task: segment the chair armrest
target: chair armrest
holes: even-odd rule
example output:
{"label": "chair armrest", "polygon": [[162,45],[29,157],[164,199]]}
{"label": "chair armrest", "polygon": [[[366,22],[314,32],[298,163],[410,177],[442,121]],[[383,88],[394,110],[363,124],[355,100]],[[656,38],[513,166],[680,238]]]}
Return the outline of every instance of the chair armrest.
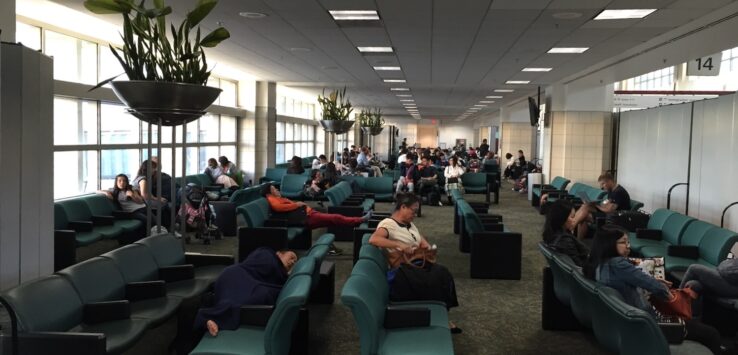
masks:
{"label": "chair armrest", "polygon": [[269,247],[275,250],[284,250],[288,248],[288,232],[286,228],[278,228],[260,227],[256,228],[250,227],[240,227],[237,232],[238,240],[238,262],[243,261],[248,255],[252,251],[260,247]]}
{"label": "chair armrest", "polygon": [[358,206],[362,204],[364,202],[361,200],[357,200],[347,199],[343,201],[341,205],[344,206]]}
{"label": "chair armrest", "polygon": [[159,278],[167,283],[185,280],[194,279],[194,266],[191,264],[186,264],[184,265],[176,265],[161,267],[159,269]]}
{"label": "chair armrest", "polygon": [[128,300],[118,300],[112,301],[100,302],[85,304],[83,310],[83,322],[87,324],[93,324],[117,320],[121,320],[130,318],[130,304]]}
{"label": "chair armrest", "polygon": [[114,224],[115,218],[112,216],[99,216],[93,215],[92,218],[93,225],[98,226],[109,226]]}
{"label": "chair armrest", "polygon": [[214,265],[231,265],[235,263],[235,259],[233,255],[217,254],[205,254],[190,252],[185,252],[185,263],[191,264],[195,267],[209,266]]}
{"label": "chair armrest", "polygon": [[133,213],[120,210],[113,210],[112,213],[113,217],[117,219],[133,219]]}
{"label": "chair armrest", "polygon": [[77,232],[87,232],[92,231],[93,227],[93,222],[89,221],[70,221],[67,226]]}
{"label": "chair armrest", "polygon": [[382,220],[371,219],[367,221],[366,220],[367,226],[368,227],[372,229],[375,229],[381,221]]}
{"label": "chair armrest", "polygon": [[264,227],[282,228],[286,228],[288,227],[288,223],[287,219],[270,218],[270,219],[264,221]]}
{"label": "chair armrest", "polygon": [[247,305],[241,307],[240,312],[240,325],[246,325],[264,327],[266,326],[274,310],[274,306],[268,305]]}
{"label": "chair armrest", "polygon": [[54,271],[57,271],[72,265],[76,263],[76,232],[72,230],[54,230]]}
{"label": "chair armrest", "polygon": [[502,223],[503,219],[502,216],[496,215],[478,215],[479,219],[484,223]]}
{"label": "chair armrest", "polygon": [[501,223],[483,223],[484,230],[490,232],[503,232],[504,230],[504,225]]}
{"label": "chair armrest", "polygon": [[154,298],[165,297],[166,295],[166,288],[164,280],[157,280],[155,281],[132,282],[127,284],[125,289],[126,299],[132,302]]}
{"label": "chair armrest", "polygon": [[[52,354],[57,353],[93,355],[106,355],[106,336],[102,333],[53,332],[18,332],[18,348],[21,349],[21,354]],[[10,334],[0,334],[0,344],[4,345],[9,344],[12,340]]]}
{"label": "chair armrest", "polygon": [[640,239],[646,239],[658,241],[662,240],[662,232],[661,230],[651,229],[636,229],[636,237]]}
{"label": "chair armrest", "polygon": [[671,245],[667,247],[667,255],[670,256],[686,258],[693,259],[698,259],[700,255],[698,246]]}
{"label": "chair armrest", "polygon": [[375,193],[365,192],[361,192],[363,193],[354,193],[348,198],[363,198],[361,199],[369,198],[374,199],[375,197]]}
{"label": "chair armrest", "polygon": [[362,207],[346,206],[329,206],[327,212],[330,213],[335,213],[350,217],[361,217],[364,212]]}
{"label": "chair armrest", "polygon": [[427,308],[418,307],[408,308],[400,308],[391,306],[387,306],[385,310],[384,328],[391,329],[417,327],[426,327],[430,326],[431,314],[430,310]]}

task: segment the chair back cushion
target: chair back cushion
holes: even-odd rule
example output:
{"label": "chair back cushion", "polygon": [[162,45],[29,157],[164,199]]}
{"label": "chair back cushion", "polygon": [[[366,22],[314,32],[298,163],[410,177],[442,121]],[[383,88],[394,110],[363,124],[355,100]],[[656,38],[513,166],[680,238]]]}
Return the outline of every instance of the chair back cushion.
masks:
{"label": "chair back cushion", "polygon": [[393,181],[392,177],[386,176],[380,177],[373,177],[365,178],[365,184],[363,188],[366,192],[374,193],[378,194],[385,193],[393,193]]}
{"label": "chair back cushion", "polygon": [[169,235],[158,235],[141,239],[135,243],[146,246],[158,265],[160,267],[176,265],[181,265],[185,263],[184,251],[181,240]]}
{"label": "chair back cushion", "polygon": [[712,229],[717,228],[713,225],[699,220],[695,220],[688,225],[684,232],[680,241],[680,245],[693,246],[699,246],[701,241]]}
{"label": "chair back cushion", "polygon": [[63,230],[67,229],[68,225],[68,219],[65,211],[63,207],[58,203],[54,203],[54,230]]}
{"label": "chair back cushion", "polygon": [[27,332],[40,331],[47,331],[64,332],[81,323],[82,319],[82,303],[77,292],[72,284],[65,278],[58,275],[49,275],[20,285],[5,292],[3,296],[10,304],[18,317],[19,330]]}
{"label": "chair back cushion", "polygon": [[265,330],[264,337],[265,354],[288,354],[290,349],[290,338],[301,307],[306,304],[311,288],[311,277],[307,275],[301,275],[289,278],[280,292],[274,311],[270,317]]}
{"label": "chair back cushion", "polygon": [[357,185],[362,191],[365,190],[366,186],[367,178],[363,176],[357,175],[345,175],[347,176],[342,176],[341,175],[340,180],[348,182],[350,184],[351,181],[356,181]]}
{"label": "chair back cushion", "polygon": [[689,224],[695,221],[695,219],[680,213],[676,213],[668,218],[662,229],[662,240],[669,243],[673,245],[679,245],[681,237],[684,232]]}
{"label": "chair back cushion", "polygon": [[69,221],[91,221],[92,214],[89,208],[85,202],[78,198],[69,199],[57,202],[64,210]]}
{"label": "chair back cushion", "polygon": [[738,242],[738,233],[722,228],[715,227],[714,229],[710,230],[700,242],[699,247],[701,259],[715,266],[727,258],[727,255],[735,243]]}
{"label": "chair back cushion", "polygon": [[280,190],[283,195],[288,198],[292,198],[293,196],[302,194],[304,185],[308,179],[304,176],[291,174],[287,174],[282,177],[280,186]]}
{"label": "chair back cushion", "polygon": [[146,246],[138,244],[130,244],[101,255],[103,257],[111,259],[120,270],[126,283],[157,280],[159,268],[152,254]]}
{"label": "chair back cushion", "polygon": [[267,168],[264,177],[269,180],[274,181],[281,182],[282,177],[286,174],[287,169],[285,168]]}
{"label": "chair back cushion", "polygon": [[661,230],[666,222],[667,219],[672,215],[677,212],[662,208],[656,210],[649,219],[647,226],[648,229],[656,229]]}
{"label": "chair back cushion", "polygon": [[463,184],[465,188],[472,187],[485,187],[487,182],[487,173],[466,173],[461,176]]}
{"label": "chair back cushion", "polygon": [[81,198],[87,205],[92,214],[96,216],[112,216],[112,213],[115,208],[114,203],[104,195],[100,194],[91,195],[85,196]]}
{"label": "chair back cushion", "polygon": [[360,340],[361,354],[377,354],[379,335],[383,327],[386,303],[380,292],[378,292],[370,277],[359,274],[352,274],[345,283],[341,295],[341,302],[350,308],[354,317],[359,332]]}
{"label": "chair back cushion", "polygon": [[249,227],[255,228],[262,227],[267,219],[269,218],[269,206],[268,202],[266,198],[260,198],[260,199],[250,202],[237,208],[238,212],[243,216],[247,223]]}
{"label": "chair back cushion", "polygon": [[84,304],[90,303],[125,299],[125,287],[126,283],[120,271],[114,262],[110,258],[95,257],[74,265],[57,272],[61,275],[67,278],[73,285],[79,294],[80,298]]}
{"label": "chair back cushion", "polygon": [[570,181],[570,180],[560,176],[556,176],[551,182],[550,185],[554,186],[556,189],[560,190],[564,190]]}

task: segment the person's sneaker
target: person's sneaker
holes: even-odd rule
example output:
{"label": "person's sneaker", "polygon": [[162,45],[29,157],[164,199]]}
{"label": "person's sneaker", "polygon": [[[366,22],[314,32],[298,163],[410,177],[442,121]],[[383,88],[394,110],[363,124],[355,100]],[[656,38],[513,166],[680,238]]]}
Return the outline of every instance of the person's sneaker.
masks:
{"label": "person's sneaker", "polygon": [[338,248],[333,245],[331,245],[331,247],[328,252],[328,255],[335,256],[339,256],[343,254],[343,253],[342,249]]}
{"label": "person's sneaker", "polygon": [[368,221],[372,216],[373,212],[373,210],[369,210],[362,218],[364,221]]}
{"label": "person's sneaker", "polygon": [[438,201],[438,205],[440,206],[444,206],[444,204],[440,201]]}

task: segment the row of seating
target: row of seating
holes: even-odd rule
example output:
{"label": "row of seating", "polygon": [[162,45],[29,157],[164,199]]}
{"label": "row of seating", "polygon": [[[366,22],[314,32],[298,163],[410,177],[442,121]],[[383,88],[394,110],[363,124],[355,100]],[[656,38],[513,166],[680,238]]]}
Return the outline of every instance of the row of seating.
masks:
{"label": "row of seating", "polygon": [[669,344],[656,321],[645,311],[629,305],[624,301],[618,291],[585,278],[579,269],[568,256],[549,250],[544,244],[538,244],[549,265],[544,271],[544,286],[542,316],[544,330],[573,330],[575,325],[592,330],[599,343],[609,352],[621,354],[647,354],[651,355],[666,354],[712,354],[709,349],[698,343],[687,340],[680,344]]}
{"label": "row of seating", "polygon": [[[561,176],[557,176],[548,184],[534,184],[532,188],[532,194],[531,205],[540,209],[542,214],[544,210],[539,203],[543,195],[548,195],[547,200],[548,204],[559,199],[567,199],[577,205],[582,203],[581,199],[579,196],[580,192],[584,192],[591,201],[601,201],[607,196],[607,192],[599,188],[578,182],[571,185],[567,191],[566,187],[572,181]],[[631,198],[630,206],[628,206],[630,211],[637,211],[644,207],[643,203]]]}
{"label": "row of seating", "polygon": [[451,190],[452,198],[454,205],[454,232],[459,235],[459,251],[470,254],[470,278],[507,279],[519,280],[521,276],[522,244],[522,234],[509,231],[503,224],[503,219],[501,215],[489,213],[489,203],[467,202],[461,193],[456,190]]}
{"label": "row of seating", "polygon": [[684,271],[692,264],[699,264],[715,268],[721,261],[725,260],[732,247],[738,240],[738,233],[696,219],[668,209],[657,209],[650,218],[647,225],[647,229],[639,229],[634,233],[628,233],[632,252],[645,257],[665,256],[665,266],[667,274],[674,280],[681,281]]}
{"label": "row of seating", "polygon": [[118,240],[120,244],[126,244],[145,236],[145,226],[142,221],[131,218],[130,214],[117,210],[112,201],[103,195],[93,194],[70,199],[60,200],[54,203],[55,257],[55,270],[59,270],[77,262],[77,248],[87,246],[102,240]]}
{"label": "row of seating", "polygon": [[341,302],[351,309],[359,331],[360,341],[360,353],[364,355],[385,354],[454,354],[453,345],[448,323],[448,315],[445,303],[428,301],[393,303],[389,301],[389,286],[386,279],[387,264],[382,252],[377,248],[368,244],[368,234],[360,251],[360,256],[342,290],[341,295]]}
{"label": "row of seating", "polygon": [[[318,158],[316,157],[318,156],[311,156],[307,157],[301,158],[302,162],[302,167],[305,169],[309,170],[312,166],[313,161]],[[291,162],[288,161],[288,162],[277,164],[274,167],[287,169],[291,166]]]}
{"label": "row of seating", "polygon": [[[146,331],[156,331],[165,323],[175,322],[179,319],[192,319],[201,295],[208,290],[223,269],[234,262],[233,256],[185,253],[180,240],[168,235],[159,235],[145,238],[134,243],[64,269],[54,274],[25,283],[4,292],[1,297],[10,305],[10,310],[17,319],[19,334],[19,348],[21,354],[48,354],[61,352],[79,354],[115,354],[133,349]],[[192,324],[177,324],[176,337],[191,338]],[[182,306],[195,303],[195,307]]]}
{"label": "row of seating", "polygon": [[[306,307],[307,303],[333,303],[334,291],[334,272],[333,263],[324,260],[333,240],[332,235],[327,234],[322,236],[294,266],[287,281],[281,290],[275,305],[247,305],[241,307],[240,327],[234,330],[221,330],[216,338],[206,334],[191,353],[195,355],[202,354],[268,354],[281,355],[301,353],[308,353],[309,345],[309,313]],[[328,275],[324,272],[329,268],[333,273]]]}

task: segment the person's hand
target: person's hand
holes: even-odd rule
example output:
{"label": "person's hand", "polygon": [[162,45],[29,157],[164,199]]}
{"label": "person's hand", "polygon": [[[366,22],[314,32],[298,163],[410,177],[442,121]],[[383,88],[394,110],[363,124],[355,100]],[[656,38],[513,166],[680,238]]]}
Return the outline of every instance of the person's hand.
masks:
{"label": "person's hand", "polygon": [[132,190],[127,190],[125,194],[126,194],[127,197],[133,197],[134,194]]}
{"label": "person's hand", "polygon": [[304,206],[305,206],[307,205],[303,202],[296,202],[297,205],[301,207]]}
{"label": "person's hand", "polygon": [[208,320],[206,323],[207,328],[210,335],[214,337],[217,336],[219,329],[218,325],[212,320]]}
{"label": "person's hand", "polygon": [[669,288],[671,288],[673,284],[673,283],[664,279],[658,279],[658,281],[659,281],[663,284]]}
{"label": "person's hand", "polygon": [[404,254],[408,256],[412,256],[414,253],[415,249],[416,248],[411,245],[405,245],[407,246],[403,246],[402,250]]}
{"label": "person's hand", "polygon": [[419,246],[422,249],[430,250],[431,247],[429,243],[424,239],[422,239]]}
{"label": "person's hand", "polygon": [[168,203],[168,200],[166,198],[162,197],[161,196],[160,201],[163,203]]}

